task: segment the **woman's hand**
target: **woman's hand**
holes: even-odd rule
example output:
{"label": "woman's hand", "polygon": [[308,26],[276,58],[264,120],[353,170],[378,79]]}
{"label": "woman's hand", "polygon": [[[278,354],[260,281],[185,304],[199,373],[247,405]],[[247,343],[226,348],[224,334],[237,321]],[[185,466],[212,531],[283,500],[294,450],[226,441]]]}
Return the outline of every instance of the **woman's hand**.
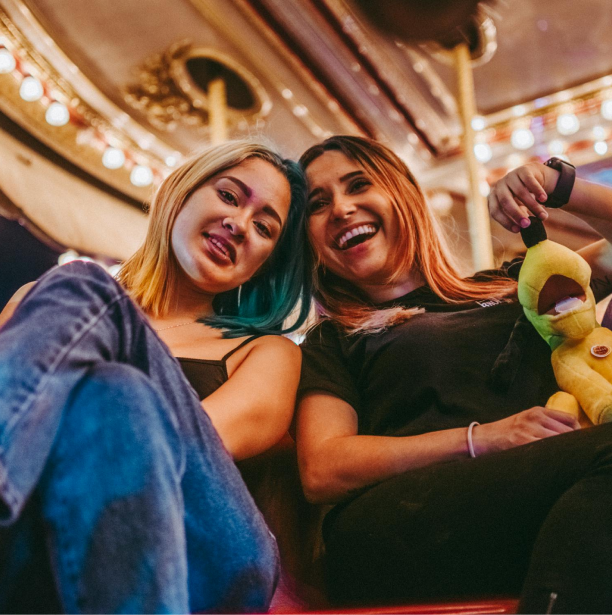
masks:
{"label": "woman's hand", "polygon": [[488,198],[488,205],[491,216],[506,229],[516,233],[529,225],[528,216],[535,216],[543,220],[547,220],[548,214],[543,204],[554,189],[559,176],[559,172],[540,163],[529,163],[511,171],[496,183],[492,188]]}
{"label": "woman's hand", "polygon": [[473,429],[473,436],[474,450],[477,457],[489,453],[509,449],[545,438],[580,429],[579,421],[573,416],[567,413],[547,408],[537,406],[498,421],[477,426]]}

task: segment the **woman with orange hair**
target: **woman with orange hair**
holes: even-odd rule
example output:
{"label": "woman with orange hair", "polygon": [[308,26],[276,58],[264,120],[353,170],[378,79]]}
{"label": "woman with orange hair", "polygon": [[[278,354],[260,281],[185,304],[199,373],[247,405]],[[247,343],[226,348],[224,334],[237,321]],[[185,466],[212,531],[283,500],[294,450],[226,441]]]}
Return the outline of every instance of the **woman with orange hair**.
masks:
{"label": "woman with orange hair", "polygon": [[[337,136],[309,149],[300,160],[308,178],[308,232],[316,264],[314,293],[321,319],[305,339],[297,421],[298,458],[305,495],[313,502],[336,504],[323,522],[329,590],[337,602],[361,603],[521,593],[521,612],[607,612],[612,606],[612,425],[581,430],[573,416],[541,407],[557,387],[550,363],[550,349],[534,329],[512,332],[522,309],[516,298],[517,261],[466,279],[459,274],[413,175],[396,155],[381,144],[357,137]],[[510,173],[493,189],[490,201],[493,216],[513,232],[529,224],[528,215],[548,216],[541,203],[554,200],[559,171],[534,163]],[[586,218],[607,238],[583,250],[593,269],[597,295],[609,294],[612,269],[612,199],[609,190],[577,179],[567,209]],[[512,365],[519,332],[528,351]],[[562,175],[573,180],[571,168]]]}
{"label": "woman with orange hair", "polygon": [[[268,608],[278,573],[276,544],[232,462],[264,452],[283,436],[291,420],[299,376],[300,352],[293,342],[276,334],[298,327],[308,313],[309,301],[303,230],[305,183],[299,167],[260,143],[232,140],[203,152],[173,171],[162,184],[152,204],[148,232],[143,246],[125,263],[117,281],[94,263],[75,262],[52,270],[8,304],[0,319],[0,526],[0,612],[263,612]],[[300,299],[303,303],[291,327],[282,327]]]}

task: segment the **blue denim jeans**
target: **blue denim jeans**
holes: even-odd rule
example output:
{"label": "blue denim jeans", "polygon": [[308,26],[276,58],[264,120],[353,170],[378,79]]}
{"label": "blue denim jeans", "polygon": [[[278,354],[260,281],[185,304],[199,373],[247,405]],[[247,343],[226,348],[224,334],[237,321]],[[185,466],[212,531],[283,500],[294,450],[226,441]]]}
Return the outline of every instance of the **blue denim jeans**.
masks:
{"label": "blue denim jeans", "polygon": [[275,542],[210,421],[177,362],[121,287],[97,265],[77,261],[47,273],[23,300],[12,318],[0,332],[0,525],[0,611],[137,612],[261,612],[267,610],[278,574],[278,554]]}

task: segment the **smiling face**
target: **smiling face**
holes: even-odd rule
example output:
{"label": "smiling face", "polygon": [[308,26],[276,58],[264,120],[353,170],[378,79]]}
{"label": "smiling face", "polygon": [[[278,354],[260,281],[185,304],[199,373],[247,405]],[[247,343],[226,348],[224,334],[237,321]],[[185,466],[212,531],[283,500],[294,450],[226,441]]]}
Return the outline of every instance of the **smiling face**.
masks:
{"label": "smiling face", "polygon": [[259,270],[271,254],[278,241],[289,212],[291,196],[289,183],[282,173],[271,164],[261,159],[253,157],[238,165],[214,176],[192,193],[186,200],[174,223],[171,234],[171,244],[172,250],[188,284],[202,291],[215,294],[235,288],[247,281]]}
{"label": "smiling face", "polygon": [[387,285],[396,268],[396,250],[400,237],[397,214],[388,193],[373,181],[359,164],[339,151],[332,150],[325,152],[310,163],[306,170],[309,187],[308,208],[308,224],[310,240],[323,265],[335,274],[352,283],[376,300],[376,287]]}

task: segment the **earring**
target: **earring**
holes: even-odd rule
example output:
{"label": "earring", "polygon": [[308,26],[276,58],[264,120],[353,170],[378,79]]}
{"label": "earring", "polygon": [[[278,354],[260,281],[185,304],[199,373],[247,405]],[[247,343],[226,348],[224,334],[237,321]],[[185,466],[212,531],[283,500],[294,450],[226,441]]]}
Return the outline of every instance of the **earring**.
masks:
{"label": "earring", "polygon": [[237,306],[240,307],[241,301],[242,284],[238,287],[237,302]]}

